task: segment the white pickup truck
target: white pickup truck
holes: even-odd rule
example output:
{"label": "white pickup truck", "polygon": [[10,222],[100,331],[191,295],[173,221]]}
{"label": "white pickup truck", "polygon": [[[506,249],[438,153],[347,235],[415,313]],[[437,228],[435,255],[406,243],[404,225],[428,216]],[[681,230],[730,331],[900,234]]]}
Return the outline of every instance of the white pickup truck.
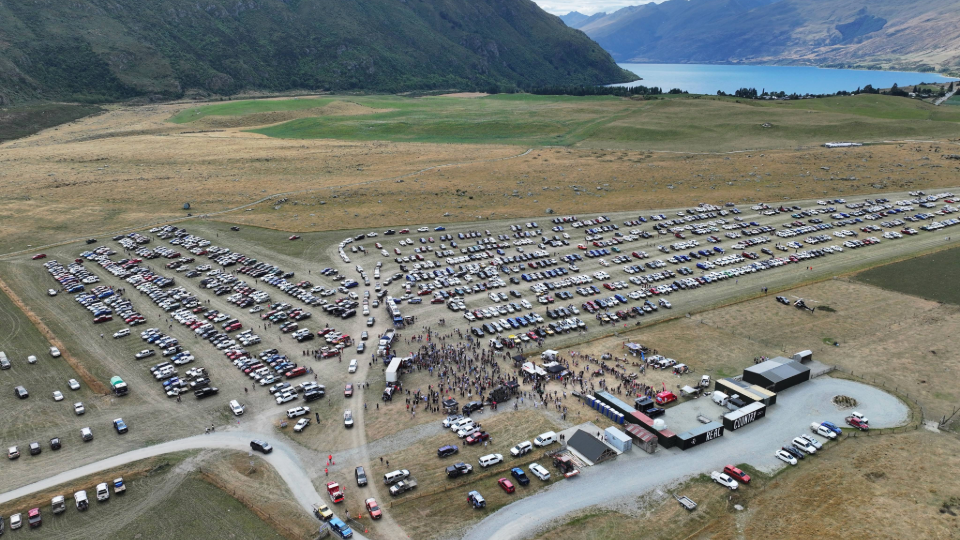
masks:
{"label": "white pickup truck", "polygon": [[738,487],[738,482],[728,475],[717,471],[711,472],[711,477],[714,481],[731,490],[736,490]]}
{"label": "white pickup truck", "polygon": [[836,438],[836,433],[821,424],[815,422],[811,424],[811,431],[816,434],[827,438],[831,440]]}

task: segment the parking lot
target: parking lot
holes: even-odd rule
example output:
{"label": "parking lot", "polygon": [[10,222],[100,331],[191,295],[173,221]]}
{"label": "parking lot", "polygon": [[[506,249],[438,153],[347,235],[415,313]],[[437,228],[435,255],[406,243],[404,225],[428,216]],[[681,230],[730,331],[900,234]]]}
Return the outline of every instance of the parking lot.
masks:
{"label": "parking lot", "polygon": [[[0,342],[13,367],[0,373],[5,391],[0,404],[24,412],[0,429],[0,437],[8,447],[63,436],[63,449],[20,458],[0,473],[7,486],[23,485],[64,467],[59,455],[75,466],[138,447],[232,426],[293,442],[318,487],[328,473],[347,484],[357,464],[379,473],[379,457],[368,443],[402,434],[445,415],[434,411],[442,397],[455,397],[461,405],[518,376],[510,355],[566,347],[619,330],[648,324],[771,291],[945,245],[950,227],[959,222],[951,194],[937,193],[934,201],[900,193],[835,202],[802,201],[753,207],[724,204],[606,216],[553,216],[527,221],[491,221],[444,226],[422,225],[370,231],[336,231],[298,235],[204,220],[53,248],[36,260],[26,257],[0,262],[2,277],[100,383],[118,376],[130,387],[127,395],[96,395],[84,384],[75,392],[66,389],[73,370],[49,355],[49,344],[4,297],[0,304],[14,331]],[[383,401],[385,359],[414,355],[412,364],[399,377],[402,387],[391,401]],[[569,424],[561,410],[568,405],[561,397],[539,412],[561,427]],[[354,462],[326,466],[324,456],[349,450]],[[412,438],[405,452],[435,453]],[[92,426],[96,439],[81,444],[79,429]],[[111,425],[122,417],[130,431],[118,435]],[[28,400],[14,398],[13,386],[29,389]],[[369,487],[382,502],[390,499],[383,487]],[[394,529],[388,517],[377,525],[383,535]],[[234,399],[245,409],[236,417],[227,405]],[[397,335],[390,344],[378,344],[389,329]],[[288,409],[309,406],[308,413],[289,416]],[[344,411],[351,411],[354,428],[344,426]],[[292,428],[300,420],[311,420],[299,433]],[[585,376],[574,371],[570,390]],[[82,416],[73,411],[76,401],[85,404]],[[54,402],[53,391],[64,393],[64,400]]]}

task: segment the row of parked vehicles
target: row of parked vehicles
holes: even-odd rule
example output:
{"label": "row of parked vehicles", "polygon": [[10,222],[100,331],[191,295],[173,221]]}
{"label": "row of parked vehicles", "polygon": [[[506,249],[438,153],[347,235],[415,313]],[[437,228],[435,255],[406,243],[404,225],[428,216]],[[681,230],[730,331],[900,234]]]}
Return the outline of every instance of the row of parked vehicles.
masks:
{"label": "row of parked vehicles", "polygon": [[[74,493],[73,497],[74,503],[78,511],[86,511],[90,505],[86,490],[81,490]],[[27,522],[30,528],[39,528],[43,522],[40,507],[30,509],[27,513]],[[111,493],[111,483],[104,482],[97,485],[95,489],[95,494],[98,501],[103,502],[109,500]],[[57,495],[51,499],[51,512],[56,515],[66,512],[66,498],[62,495]],[[113,493],[117,495],[125,493],[126,487],[123,478],[119,477],[112,481]],[[15,530],[21,528],[23,524],[23,517],[21,513],[16,513],[10,516],[10,529]],[[0,536],[4,531],[4,518],[0,515]]]}

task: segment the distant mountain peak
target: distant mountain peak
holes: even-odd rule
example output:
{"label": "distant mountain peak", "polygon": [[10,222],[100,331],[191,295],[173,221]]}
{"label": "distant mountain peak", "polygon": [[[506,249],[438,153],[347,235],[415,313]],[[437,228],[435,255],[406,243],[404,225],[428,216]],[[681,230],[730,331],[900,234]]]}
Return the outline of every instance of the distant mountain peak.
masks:
{"label": "distant mountain peak", "polygon": [[593,15],[586,15],[577,11],[573,11],[558,17],[569,27],[579,29],[593,21],[597,20],[607,15],[605,12],[600,12]]}
{"label": "distant mountain peak", "polygon": [[960,70],[960,11],[955,0],[926,0],[922,2],[899,0],[668,0],[658,4],[651,3],[627,7],[600,17],[589,18],[574,12],[565,16],[567,25],[581,30],[610,52],[618,62],[677,63],[791,63],[833,65],[880,65],[885,67]]}

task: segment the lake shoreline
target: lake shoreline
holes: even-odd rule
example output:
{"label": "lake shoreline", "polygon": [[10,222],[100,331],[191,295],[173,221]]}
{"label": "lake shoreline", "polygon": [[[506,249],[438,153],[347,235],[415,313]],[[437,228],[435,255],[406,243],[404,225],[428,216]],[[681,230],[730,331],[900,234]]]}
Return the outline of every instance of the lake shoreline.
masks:
{"label": "lake shoreline", "polygon": [[[839,92],[851,92],[869,85],[875,88],[889,88],[894,84],[904,88],[924,83],[933,84],[947,84],[960,80],[959,78],[933,72],[918,72],[861,68],[857,69],[803,65],[735,63],[682,63],[678,64],[638,63],[619,63],[620,67],[641,76],[645,86],[656,86],[665,89],[679,88],[693,94],[714,95],[720,90],[730,94],[741,88],[755,88],[759,91],[784,92],[788,94],[809,95],[833,94]],[[636,82],[610,84],[606,86],[637,86]]]}

